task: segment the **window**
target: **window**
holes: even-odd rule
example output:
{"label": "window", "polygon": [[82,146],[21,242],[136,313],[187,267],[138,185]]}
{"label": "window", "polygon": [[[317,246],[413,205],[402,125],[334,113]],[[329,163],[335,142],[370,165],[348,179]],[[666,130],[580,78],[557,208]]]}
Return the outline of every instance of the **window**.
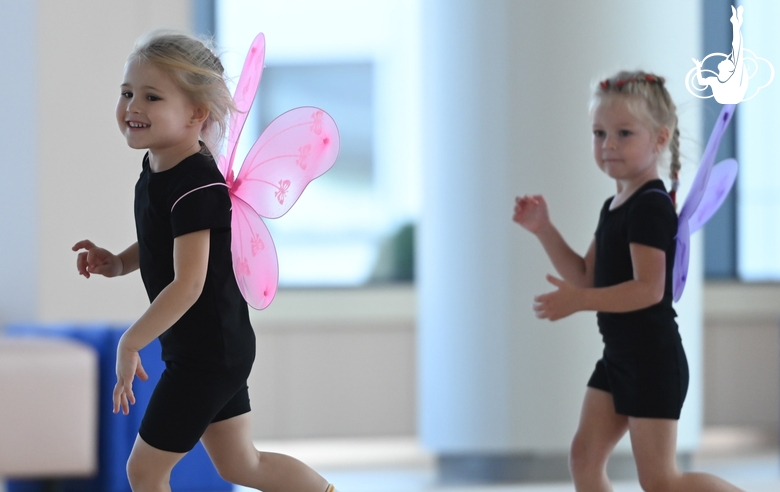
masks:
{"label": "window", "polygon": [[[238,162],[266,125],[281,113],[298,106],[319,106],[333,116],[341,132],[341,153],[333,169],[311,184],[289,213],[280,219],[266,221],[276,244],[280,263],[280,286],[357,286],[379,281],[412,280],[413,225],[418,215],[420,198],[419,141],[419,42],[417,38],[418,0],[355,0],[262,2],[216,1],[214,5],[214,30],[227,73],[237,79],[246,51],[255,35],[262,30],[266,37],[266,61],[260,90],[242,136]],[[395,27],[405,25],[403,35]]]}
{"label": "window", "polygon": [[[737,158],[740,163],[740,175],[737,185],[737,231],[738,243],[737,262],[740,279],[750,281],[780,281],[780,195],[780,158],[774,144],[780,130],[775,109],[780,107],[780,95],[777,79],[771,85],[764,89],[753,99],[740,103],[735,114],[737,121]],[[775,20],[780,14],[780,4],[769,1],[746,0],[741,2],[745,9],[745,22],[742,27],[746,50],[750,49],[757,56],[767,58],[775,66],[780,67],[776,48],[780,40]],[[761,86],[768,80],[769,74],[767,66],[762,64],[749,84]]]}

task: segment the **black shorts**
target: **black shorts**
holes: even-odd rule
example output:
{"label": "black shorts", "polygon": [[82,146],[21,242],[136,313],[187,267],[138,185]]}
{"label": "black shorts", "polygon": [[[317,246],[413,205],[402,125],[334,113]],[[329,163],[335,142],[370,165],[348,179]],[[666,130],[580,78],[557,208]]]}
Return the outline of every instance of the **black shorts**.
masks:
{"label": "black shorts", "polygon": [[681,341],[678,339],[665,344],[655,344],[629,349],[625,348],[617,349],[607,346],[604,351],[603,358],[596,363],[596,367],[587,385],[608,392],[612,394],[616,413],[632,417],[651,418],[679,419],[683,403],[688,389],[689,377],[687,361]]}
{"label": "black shorts", "polygon": [[168,361],[151,397],[139,429],[139,435],[148,444],[160,450],[178,453],[188,453],[198,442],[210,424],[241,415],[250,411],[247,381],[253,360],[225,369],[207,370],[172,361]]}

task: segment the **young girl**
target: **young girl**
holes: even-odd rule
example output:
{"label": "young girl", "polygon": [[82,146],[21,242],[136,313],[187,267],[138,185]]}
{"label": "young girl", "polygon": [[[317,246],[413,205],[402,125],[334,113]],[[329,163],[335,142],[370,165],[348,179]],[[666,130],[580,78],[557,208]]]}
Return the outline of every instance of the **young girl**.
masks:
{"label": "young girl", "polygon": [[152,305],[123,335],[117,349],[117,380],[113,397],[115,412],[129,413],[129,404],[134,404],[133,379],[147,380],[138,351],[159,336],[166,367],[149,403],[127,465],[128,478],[134,492],[170,490],[169,475],[176,463],[201,440],[221,476],[230,482],[268,492],[334,492],[334,487],[312,469],[289,456],[257,451],[253,446],[247,380],[255,355],[255,336],[249,321],[248,308],[239,291],[231,264],[231,204],[225,182],[212,157],[218,150],[233,105],[219,59],[201,42],[185,34],[156,32],[139,40],[127,61],[116,112],[119,128],[132,149],[147,149],[135,191],[136,242],[117,256],[87,240],[76,243],[78,273],[88,278],[94,273],[113,278],[139,269]]}
{"label": "young girl", "polygon": [[672,189],[676,189],[679,167],[679,133],[675,106],[661,77],[641,72],[622,72],[600,83],[592,99],[593,151],[597,166],[617,183],[617,193],[603,204],[594,240],[583,258],[572,250],[551,222],[544,198],[539,195],[517,198],[513,220],[537,236],[561,278],[546,277],[558,290],[534,298],[536,317],[556,320],[582,310],[597,311],[598,326],[605,344],[603,356],[597,363],[586,390],[579,425],[571,447],[570,466],[577,491],[612,491],[606,472],[608,457],[625,432],[629,431],[641,487],[646,491],[712,492],[740,490],[712,475],[679,472],[675,462],[677,423],[688,386],[688,368],[672,305],[672,273],[677,225],[673,193],[668,195],[658,173],[658,164],[667,147],[671,152]]}

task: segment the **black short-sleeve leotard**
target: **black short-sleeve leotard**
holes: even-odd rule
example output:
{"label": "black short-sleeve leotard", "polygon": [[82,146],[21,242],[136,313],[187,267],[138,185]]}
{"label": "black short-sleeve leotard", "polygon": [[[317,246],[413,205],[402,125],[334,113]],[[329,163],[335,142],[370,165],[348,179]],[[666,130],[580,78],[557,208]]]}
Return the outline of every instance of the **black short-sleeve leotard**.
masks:
{"label": "black short-sleeve leotard", "polygon": [[688,367],[675,319],[676,314],[672,306],[672,278],[677,232],[677,214],[661,180],[652,180],[642,186],[620,206],[610,210],[613,197],[606,201],[601,211],[595,237],[596,249],[594,287],[607,287],[634,279],[630,244],[635,243],[659,249],[665,252],[666,259],[664,296],[660,302],[650,307],[626,313],[597,312],[598,325],[605,344],[603,359],[599,360],[588,385],[612,393],[617,413],[638,417],[678,419],[688,387]]}
{"label": "black short-sleeve leotard", "polygon": [[224,179],[210,156],[197,152],[170,169],[160,172],[151,172],[148,158],[144,158],[142,171],[135,188],[135,215],[141,275],[151,303],[174,278],[173,246],[175,238],[195,231],[210,230],[209,259],[203,291],[193,306],[176,322],[159,337],[166,368],[154,392],[141,425],[140,434],[146,442],[157,448],[174,452],[187,452],[196,444],[208,424],[250,411],[245,382],[255,356],[255,336],[249,320],[248,307],[240,292],[233,272],[231,250],[231,205]]}

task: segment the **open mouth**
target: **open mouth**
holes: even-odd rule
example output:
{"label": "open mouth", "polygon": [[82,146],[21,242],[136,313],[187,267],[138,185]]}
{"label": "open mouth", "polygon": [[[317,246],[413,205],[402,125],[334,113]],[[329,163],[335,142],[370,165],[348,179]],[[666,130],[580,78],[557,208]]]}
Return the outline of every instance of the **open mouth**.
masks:
{"label": "open mouth", "polygon": [[133,121],[128,121],[127,124],[130,128],[138,129],[147,128],[151,125],[147,124],[146,124]]}

